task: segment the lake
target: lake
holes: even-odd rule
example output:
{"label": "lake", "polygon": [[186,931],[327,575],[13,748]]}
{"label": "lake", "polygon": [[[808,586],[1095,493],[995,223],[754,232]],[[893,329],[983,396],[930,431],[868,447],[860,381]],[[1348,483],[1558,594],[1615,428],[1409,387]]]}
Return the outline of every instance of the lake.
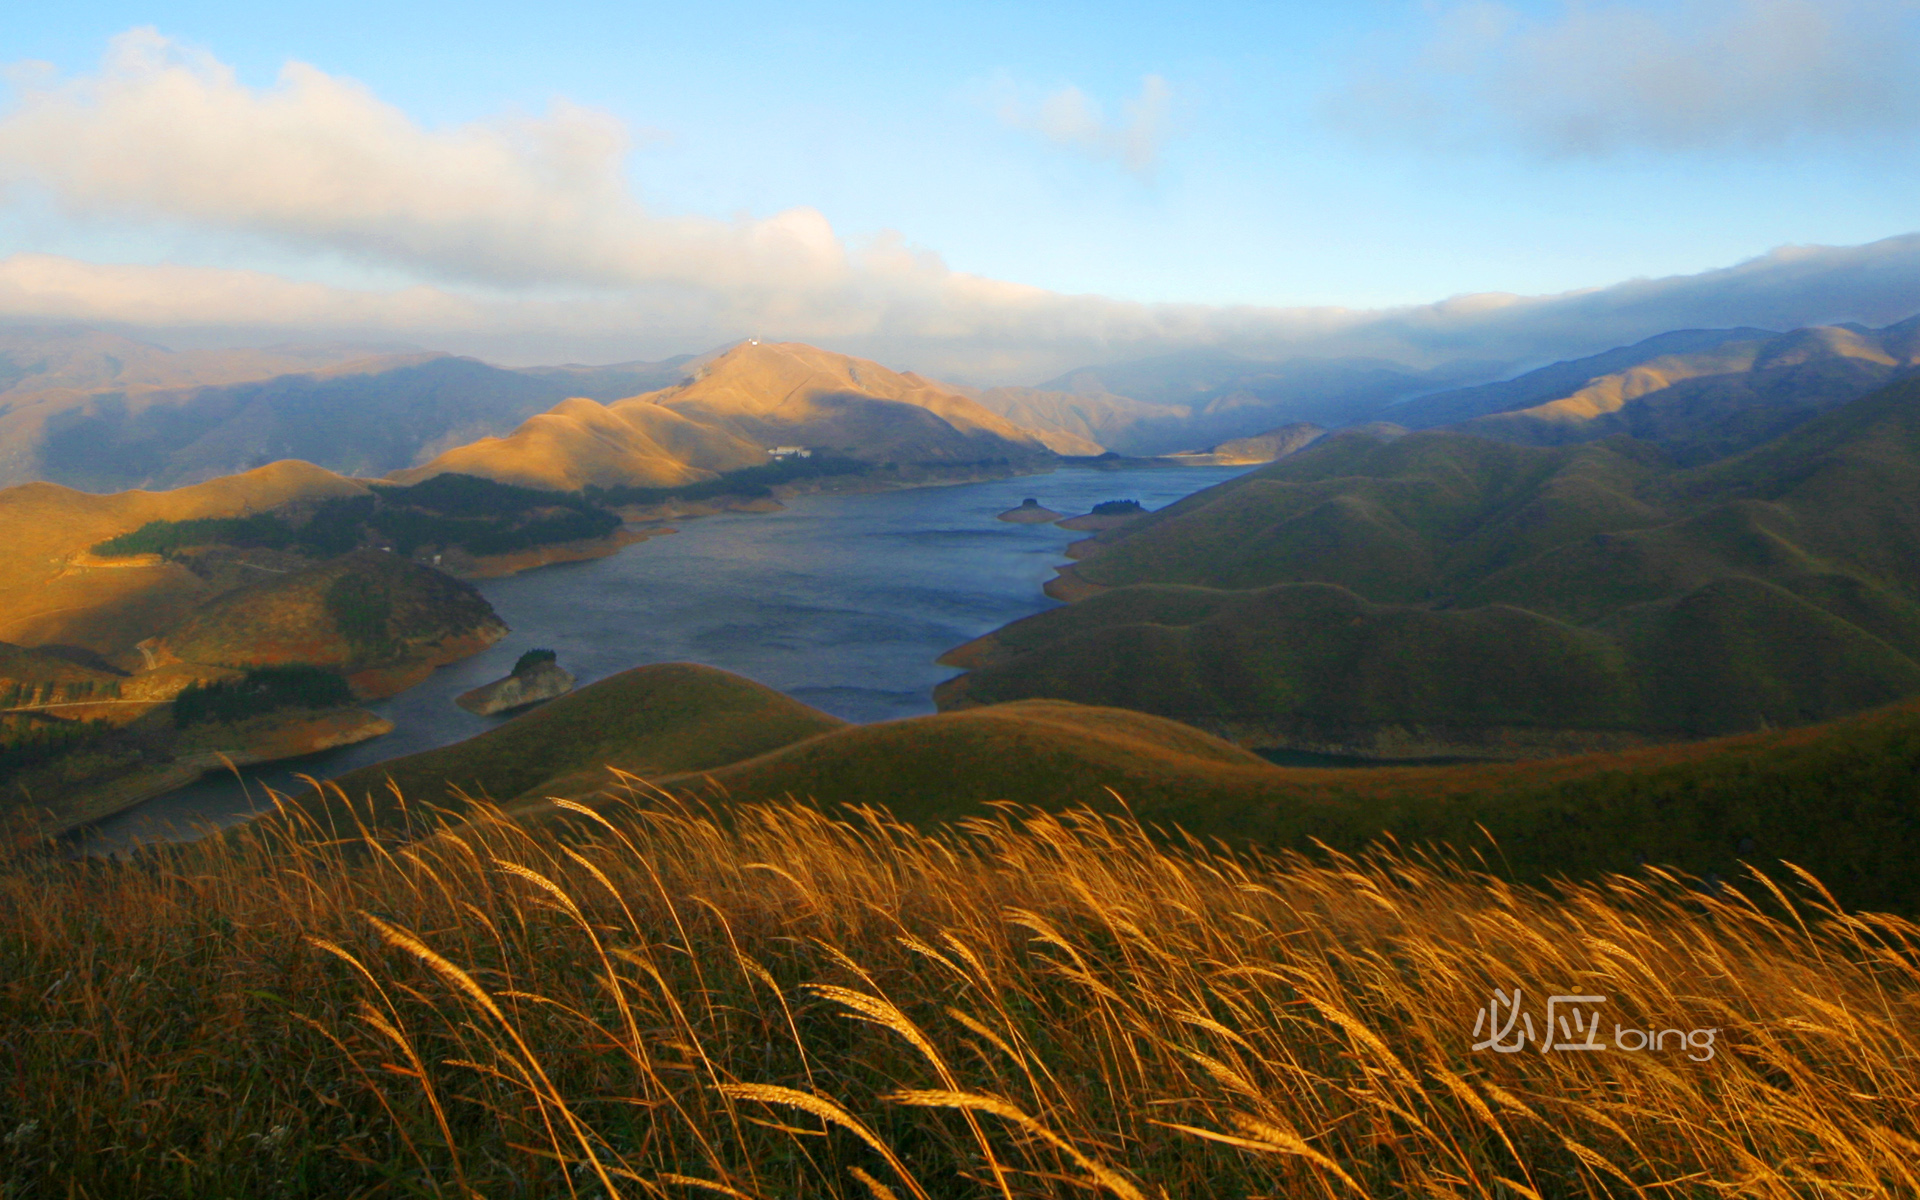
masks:
{"label": "lake", "polygon": [[214,776],[97,824],[84,837],[89,851],[109,851],[141,841],[180,839],[246,819],[270,789],[295,789],[302,774],[320,778],[471,737],[502,722],[460,710],[453,697],[504,675],[527,648],[551,648],[582,686],[631,667],[659,662],[694,661],[746,675],[838,717],[864,723],[931,713],[933,686],[958,673],[933,661],[947,650],[1022,617],[1057,605],[1040,591],[1079,533],[994,519],[1029,496],[1060,513],[1080,514],[1103,500],[1134,499],[1153,509],[1244,472],[1246,467],[1120,468],[1065,467],[1049,474],[971,484],[866,494],[801,496],[769,514],[730,514],[676,521],[679,532],[634,545],[609,558],[540,569],[475,585],[514,632],[487,651],[439,670],[418,688],[366,707],[396,723],[393,734],[298,760]]}

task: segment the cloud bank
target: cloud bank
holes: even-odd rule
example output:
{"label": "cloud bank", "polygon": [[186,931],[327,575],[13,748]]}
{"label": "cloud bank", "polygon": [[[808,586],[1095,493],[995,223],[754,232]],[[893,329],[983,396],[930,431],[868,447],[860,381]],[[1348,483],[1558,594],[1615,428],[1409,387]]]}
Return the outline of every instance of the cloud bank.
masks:
{"label": "cloud bank", "polygon": [[[90,323],[178,342],[396,338],[504,361],[603,361],[701,350],[745,335],[806,340],[971,382],[1031,382],[1076,366],[1208,346],[1260,357],[1367,354],[1423,366],[1453,358],[1530,362],[1597,350],[1681,326],[1750,324],[1781,327],[1851,318],[1881,324],[1920,311],[1920,234],[1852,248],[1791,247],[1721,271],[1545,297],[1482,295],[1387,311],[1149,304],[1053,292],[950,270],[938,257],[891,235],[853,246],[810,208],[734,222],[651,213],[625,180],[626,130],[611,117],[560,103],[547,113],[428,130],[352,81],[292,63],[268,89],[244,87],[224,65],[145,30],[118,39],[99,72],[72,80],[17,74],[15,102],[0,115],[0,187],[37,190],[78,216],[166,224],[367,262],[414,280],[408,287],[350,289],[253,272],[184,265],[108,265],[27,252],[0,259],[0,321]],[[1143,114],[1165,103],[1148,81],[1137,110],[1116,127],[1073,100],[1060,101],[1051,128],[1125,159],[1118,131],[1154,125]]]}
{"label": "cloud bank", "polygon": [[1677,3],[1566,3],[1550,17],[1530,17],[1508,4],[1470,0],[1439,9],[1411,55],[1362,69],[1330,101],[1339,121],[1379,136],[1425,140],[1445,146],[1506,145],[1543,157],[1601,157],[1625,153],[1744,152],[1811,140],[1880,143],[1920,130],[1920,6],[1909,0],[1681,0]]}

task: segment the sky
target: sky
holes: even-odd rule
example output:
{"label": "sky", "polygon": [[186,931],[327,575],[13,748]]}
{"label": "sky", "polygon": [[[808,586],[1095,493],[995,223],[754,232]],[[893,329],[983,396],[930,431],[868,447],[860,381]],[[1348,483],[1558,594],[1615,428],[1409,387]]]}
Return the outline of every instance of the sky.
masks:
{"label": "sky", "polygon": [[0,36],[0,321],[96,323],[174,344],[327,338],[404,341],[510,361],[608,360],[700,351],[740,336],[791,337],[973,381],[1027,382],[1079,364],[1203,347],[1260,355],[1364,353],[1425,365],[1456,356],[1524,361],[1597,349],[1680,325],[1896,321],[1920,306],[1920,1],[1739,0],[1165,4],[370,4],[107,3],[15,6]]}

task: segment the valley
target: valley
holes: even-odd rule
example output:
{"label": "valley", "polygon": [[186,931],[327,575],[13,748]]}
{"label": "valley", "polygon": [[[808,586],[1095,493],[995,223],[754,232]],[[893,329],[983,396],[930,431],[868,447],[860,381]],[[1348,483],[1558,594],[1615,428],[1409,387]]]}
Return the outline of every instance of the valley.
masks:
{"label": "valley", "polygon": [[[1100,1002],[1132,1004],[1131,1038],[1172,1001],[1140,994],[1140,954],[1164,964],[1230,955],[1299,989],[1301,938],[1328,929],[1336,974],[1417,934],[1434,962],[1460,954],[1462,923],[1519,962],[1545,942],[1504,943],[1518,906],[1542,922],[1696,928],[1705,912],[1738,933],[1666,968],[1722,980],[1728,956],[1831,989],[1836,970],[1779,955],[1810,936],[1799,913],[1845,924],[1853,950],[1866,930],[1905,928],[1920,774],[1920,381],[1909,378],[1911,327],[1687,331],[1479,388],[1366,362],[1271,370],[1219,355],[1145,364],[1137,374],[1179,404],[1076,391],[958,388],[793,343],[749,343],[675,363],[651,392],[574,397],[440,446],[417,429],[409,462],[377,477],[295,460],[168,490],[96,494],[40,481],[0,491],[21,550],[0,556],[0,903],[38,912],[20,959],[36,994],[13,996],[24,1012],[58,1007],[53,955],[101,936],[136,962],[210,918],[202,992],[272,1028],[274,1080],[313,1030],[346,1047],[370,1009],[338,957],[383,954],[387,974],[430,965],[404,994],[496,1022],[566,1058],[549,1021],[537,1029],[430,944],[478,917],[534,939],[510,962],[499,938],[453,951],[572,989],[540,924],[558,911],[649,947],[758,946],[729,1011],[752,1012],[774,968],[793,994],[886,1013],[855,986],[880,945],[905,945],[913,963],[973,979],[955,928],[1116,967]],[[798,1057],[773,1076],[791,1084],[722,1084],[721,1095],[817,1111],[807,1066],[838,1046],[782,1008]],[[1407,1000],[1357,1001],[1346,983],[1313,993],[1339,1029],[1383,1030],[1438,1071],[1455,1056],[1417,1047],[1394,1016]],[[109,972],[129,1011],[195,1012],[200,1025],[152,1064],[231,1036],[197,997],[160,1001]],[[702,1024],[710,1052],[767,1078],[769,1009],[753,1034]],[[1663,1112],[1694,1111],[1666,1063],[1623,1083]],[[80,1086],[58,1067],[63,1052],[35,1032],[20,1040],[48,1094]],[[1297,893],[1312,919],[1279,937],[1243,911]],[[666,912],[643,908],[682,880],[720,924],[693,937],[669,891]],[[821,921],[845,938],[825,959],[790,956],[796,922]],[[1713,1000],[1717,1034],[1776,1021],[1731,993]],[[927,879],[952,889],[935,924],[901,935]],[[628,367],[518,374],[620,390]],[[694,977],[650,976],[681,1009],[714,992]],[[1154,941],[1186,920],[1228,924],[1204,934],[1211,950]],[[1164,1160],[1210,1185],[1227,1167],[1178,1148]],[[355,1051],[315,1051],[313,1072],[364,1067]],[[1154,1037],[1197,1062],[1185,1016]],[[1059,962],[1040,950],[1038,1003],[1053,1004]],[[1459,989],[1464,968],[1418,981],[1421,998]],[[1535,990],[1565,986],[1558,957],[1525,976]],[[275,1025],[295,994],[321,1014]]]}
{"label": "valley", "polygon": [[1920,162],[1920,4],[1912,0],[1164,5],[283,5],[197,0],[192,5],[9,5],[0,62],[0,1200],[1872,1200],[1920,1197]]}

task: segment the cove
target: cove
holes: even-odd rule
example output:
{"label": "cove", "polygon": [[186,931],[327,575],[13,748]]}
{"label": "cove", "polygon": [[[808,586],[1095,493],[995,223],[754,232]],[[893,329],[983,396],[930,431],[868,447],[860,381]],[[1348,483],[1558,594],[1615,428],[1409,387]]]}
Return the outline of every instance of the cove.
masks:
{"label": "cove", "polygon": [[143,841],[176,840],[244,820],[266,802],[266,791],[301,788],[300,776],[325,777],[475,736],[505,719],[475,716],[455,706],[453,697],[506,674],[523,650],[550,648],[583,685],[634,666],[688,660],[743,674],[843,719],[864,723],[931,713],[933,686],[958,673],[933,661],[946,650],[1057,603],[1040,592],[1070,543],[1087,536],[1048,525],[1001,523],[995,516],[1031,497],[1059,513],[1080,514],[1102,501],[1132,499],[1153,510],[1242,473],[1249,467],[1126,467],[1103,469],[1074,466],[1047,474],[968,484],[860,494],[794,496],[783,511],[676,520],[673,535],[649,539],[608,558],[549,567],[475,584],[513,631],[506,639],[473,657],[443,668],[415,689],[366,707],[395,723],[395,732],[355,746],[206,779],[93,825],[75,837],[88,852],[110,852]]}

